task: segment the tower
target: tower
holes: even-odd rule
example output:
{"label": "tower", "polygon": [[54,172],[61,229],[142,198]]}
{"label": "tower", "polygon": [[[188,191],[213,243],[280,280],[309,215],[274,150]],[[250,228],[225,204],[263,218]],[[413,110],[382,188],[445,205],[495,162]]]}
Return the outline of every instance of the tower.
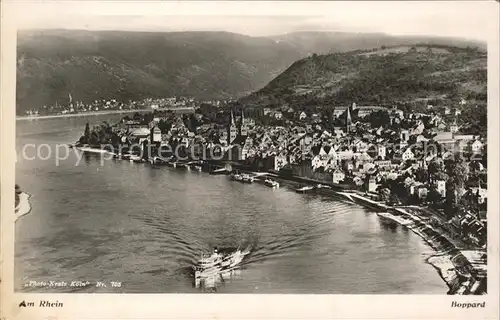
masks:
{"label": "tower", "polygon": [[454,133],[458,132],[459,127],[458,127],[456,119],[456,116],[455,119],[452,125],[450,125],[450,131],[452,134],[456,134]]}
{"label": "tower", "polygon": [[347,110],[346,121],[346,131],[348,134],[351,130],[351,124],[352,120],[351,117],[350,109],[348,106]]}
{"label": "tower", "polygon": [[247,136],[248,134],[248,130],[247,121],[246,123],[244,116],[244,112],[242,108],[241,126],[241,136]]}
{"label": "tower", "polygon": [[233,113],[233,111],[231,111],[231,122],[229,130],[230,132],[229,143],[231,143],[236,139],[237,135],[237,128],[235,124]]}

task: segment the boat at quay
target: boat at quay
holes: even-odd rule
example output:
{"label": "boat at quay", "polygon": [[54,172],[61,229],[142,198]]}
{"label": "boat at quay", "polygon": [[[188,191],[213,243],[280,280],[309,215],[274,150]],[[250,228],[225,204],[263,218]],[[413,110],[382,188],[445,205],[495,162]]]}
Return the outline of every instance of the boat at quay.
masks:
{"label": "boat at quay", "polygon": [[268,178],[264,180],[264,184],[269,187],[274,188],[279,188],[280,186],[279,182],[276,181]]}

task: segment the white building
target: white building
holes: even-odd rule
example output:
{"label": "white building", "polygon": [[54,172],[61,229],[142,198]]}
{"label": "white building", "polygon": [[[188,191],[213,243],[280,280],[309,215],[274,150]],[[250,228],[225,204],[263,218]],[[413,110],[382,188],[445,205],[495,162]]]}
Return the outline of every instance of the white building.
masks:
{"label": "white building", "polygon": [[276,155],[274,159],[274,168],[275,170],[279,170],[285,166],[288,163],[287,158],[285,155],[281,154],[277,155]]}
{"label": "white building", "polygon": [[253,139],[249,137],[247,139],[246,137],[245,143],[243,146],[241,153],[241,160],[246,160],[250,154],[253,144]]}
{"label": "white building", "polygon": [[443,198],[446,197],[446,181],[442,180],[437,180],[436,183],[436,187],[438,192]]}
{"label": "white building", "polygon": [[487,189],[478,187],[474,187],[476,188],[471,188],[471,192],[472,190],[473,194],[477,194],[479,195],[478,199],[478,203],[482,204],[483,203],[484,203],[487,198]]}
{"label": "white building", "polygon": [[409,139],[409,134],[408,130],[401,130],[400,137],[400,138],[403,143],[407,143]]}
{"label": "white building", "polygon": [[338,184],[345,179],[345,175],[341,170],[337,169],[333,172],[332,182]]}
{"label": "white building", "polygon": [[152,130],[152,142],[161,142],[162,140],[162,136],[161,131],[158,127],[154,127]]}
{"label": "white building", "polygon": [[404,161],[413,160],[415,155],[414,154],[411,150],[411,148],[407,148],[402,154],[402,158]]}
{"label": "white building", "polygon": [[376,181],[374,177],[370,177],[368,184],[368,192],[376,192],[377,188],[377,186]]}
{"label": "white building", "polygon": [[481,141],[477,140],[473,142],[471,146],[472,150],[472,151],[474,154],[478,154],[482,152],[483,147],[483,143]]}
{"label": "white building", "polygon": [[383,145],[379,145],[378,144],[377,149],[378,156],[382,158],[383,159],[385,159],[386,155],[386,147]]}

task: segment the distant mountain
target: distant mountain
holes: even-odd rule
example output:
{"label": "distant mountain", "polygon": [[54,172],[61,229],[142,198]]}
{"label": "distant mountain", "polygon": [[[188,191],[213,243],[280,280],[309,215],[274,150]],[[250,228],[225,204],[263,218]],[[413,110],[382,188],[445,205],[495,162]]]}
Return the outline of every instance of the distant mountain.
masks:
{"label": "distant mountain", "polygon": [[444,45],[415,45],[386,47],[369,50],[361,50],[325,55],[314,55],[296,62],[262,89],[247,97],[240,99],[240,104],[258,106],[275,106],[286,103],[290,105],[313,106],[349,105],[354,102],[360,105],[391,105],[399,103],[405,104],[426,101],[433,103],[441,101],[446,103],[464,98],[471,101],[486,102],[487,82],[487,55],[485,50],[476,48],[467,48]]}
{"label": "distant mountain", "polygon": [[[302,32],[273,37],[252,37],[226,32],[136,32],[64,30],[19,31],[17,49],[17,111],[20,115],[27,109],[56,103],[67,104],[70,92],[74,100],[88,102],[98,99],[114,98],[122,101],[141,99],[147,97],[161,97],[177,95],[193,96],[204,99],[241,97],[261,88],[286,69],[295,61],[314,53],[327,53],[392,45],[409,41],[408,39],[380,34],[360,34],[317,32]],[[464,46],[477,44],[455,39]]]}
{"label": "distant mountain", "polygon": [[486,50],[486,44],[482,42],[463,39],[425,36],[393,36],[382,33],[359,33],[337,32],[321,32],[304,31],[269,37],[272,39],[289,45],[299,52],[305,57],[314,53],[322,54],[379,48],[383,46],[389,47],[394,46],[422,44],[423,45],[441,45],[461,47],[477,47]]}

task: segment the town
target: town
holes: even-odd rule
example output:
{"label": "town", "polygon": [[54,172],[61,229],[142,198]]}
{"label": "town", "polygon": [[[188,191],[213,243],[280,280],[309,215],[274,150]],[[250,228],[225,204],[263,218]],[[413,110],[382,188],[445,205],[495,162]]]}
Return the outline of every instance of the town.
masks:
{"label": "town", "polygon": [[107,123],[89,128],[88,124],[78,144],[95,146],[110,145],[135,155],[141,154],[139,161],[159,162],[165,159],[175,162],[179,160],[218,160],[249,171],[270,172],[285,178],[298,178],[328,184],[335,188],[362,192],[365,197],[392,205],[400,205],[424,207],[434,213],[436,222],[449,234],[471,247],[484,249],[486,245],[487,171],[487,152],[486,137],[481,130],[472,131],[461,119],[462,111],[478,109],[485,106],[469,106],[463,98],[455,107],[443,107],[427,105],[425,113],[411,113],[392,107],[350,105],[312,110],[296,110],[286,105],[279,108],[246,108],[224,104],[200,103],[197,108],[181,109],[181,114],[171,110],[159,110],[157,103],[150,106],[151,111],[124,117],[119,123],[112,125]]}

